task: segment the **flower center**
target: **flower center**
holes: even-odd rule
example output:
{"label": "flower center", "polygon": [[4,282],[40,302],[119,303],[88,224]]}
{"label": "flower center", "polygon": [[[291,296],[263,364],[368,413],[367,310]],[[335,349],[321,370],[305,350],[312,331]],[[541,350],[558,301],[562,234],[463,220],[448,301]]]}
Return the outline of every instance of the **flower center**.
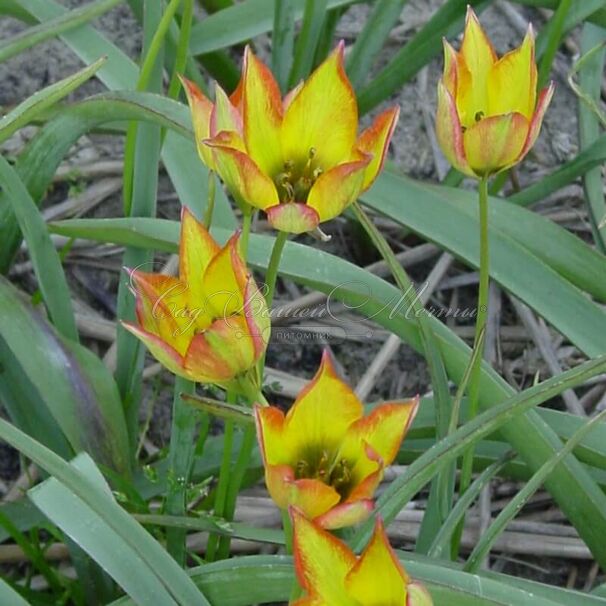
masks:
{"label": "flower center", "polygon": [[295,479],[315,479],[319,480],[325,484],[331,486],[340,494],[342,498],[346,498],[352,487],[353,476],[352,471],[353,465],[347,460],[329,452],[328,450],[323,449],[316,453],[310,453],[305,455],[298,459],[295,468]]}
{"label": "flower center", "polygon": [[316,156],[316,149],[313,147],[309,149],[307,160],[303,163],[297,163],[291,159],[284,162],[283,169],[274,179],[281,202],[305,202],[311,188],[323,171],[322,167],[317,163]]}

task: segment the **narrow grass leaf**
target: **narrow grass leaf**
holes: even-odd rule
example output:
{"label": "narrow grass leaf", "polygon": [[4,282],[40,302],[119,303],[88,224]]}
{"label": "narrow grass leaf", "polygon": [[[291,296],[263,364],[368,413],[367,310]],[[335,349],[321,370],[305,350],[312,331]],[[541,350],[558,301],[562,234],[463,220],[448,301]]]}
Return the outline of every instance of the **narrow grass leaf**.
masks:
{"label": "narrow grass leaf", "polygon": [[272,52],[271,61],[272,71],[284,94],[288,84],[288,75],[292,66],[294,43],[294,13],[292,0],[274,0],[274,20],[272,34]]}
{"label": "narrow grass leaf", "polygon": [[393,27],[398,23],[401,12],[407,0],[378,0],[374,4],[371,12],[365,22],[362,30],[355,40],[347,59],[347,73],[352,84],[357,90],[364,83],[378,55],[386,41]]}
{"label": "narrow grass leaf", "polygon": [[[84,473],[4,420],[0,418],[0,437],[50,474],[68,491],[69,499],[74,506],[78,506],[80,502],[88,508],[125,542],[132,547],[178,604],[207,606],[208,602],[190,581],[187,575],[152,537],[125,511],[115,502],[107,490],[103,490],[90,477],[90,472]],[[80,524],[79,515],[66,520],[67,523]],[[48,502],[49,507],[55,507],[57,503],[51,498]],[[95,467],[91,459],[87,458],[90,463],[87,468]],[[120,554],[119,548],[113,555]],[[32,489],[34,498],[36,489]],[[94,532],[94,525],[89,529]]]}
{"label": "narrow grass leaf", "polygon": [[[24,428],[54,437],[54,428],[44,421],[43,410],[48,410],[75,451],[87,450],[101,463],[123,473],[128,472],[128,444],[124,417],[115,383],[102,362],[89,350],[71,341],[62,339],[47,321],[20,298],[17,290],[4,278],[0,277],[0,337],[10,353],[2,358],[7,372],[17,365],[22,375],[22,383],[32,387],[27,393],[28,398],[18,403],[20,410],[13,412],[14,400],[9,409]],[[0,377],[0,384],[20,376],[11,374],[5,378],[2,373]],[[43,425],[30,424],[34,419]]]}
{"label": "narrow grass leaf", "polygon": [[19,129],[26,125],[42,112],[55,104],[93,76],[105,62],[106,58],[102,57],[94,63],[80,71],[49,86],[35,93],[3,117],[0,121],[0,143],[11,137]]}
{"label": "narrow grass leaf", "polygon": [[124,0],[98,0],[80,7],[33,27],[27,29],[0,43],[0,63],[40,43],[57,36],[62,33],[78,27],[104,14]]}
{"label": "narrow grass leaf", "polygon": [[586,423],[575,432],[558,453],[544,464],[515,496],[507,504],[479,539],[465,565],[465,570],[472,572],[476,571],[489,553],[496,540],[513,518],[518,514],[534,493],[538,490],[545,480],[561,462],[564,457],[568,456],[581,441],[595,426],[600,424],[606,416],[606,411],[603,411]]}
{"label": "narrow grass leaf", "polygon": [[[580,87],[584,94],[595,103],[599,103],[601,95],[601,87],[604,70],[604,63],[606,55],[606,30],[587,22],[583,27],[581,39],[581,52],[584,56],[598,45],[602,45],[601,50],[589,58],[583,65],[579,71],[579,81]],[[601,168],[598,166],[586,172],[583,178],[585,197],[588,207],[590,221],[596,246],[606,254],[606,223],[600,227],[600,223],[606,215],[606,203]],[[599,121],[592,109],[585,104],[583,100],[579,98],[579,141],[581,151],[585,150],[599,138]]]}
{"label": "narrow grass leaf", "polygon": [[35,203],[15,170],[4,158],[0,156],[0,184],[7,199],[11,205],[12,210],[27,244],[29,254],[40,289],[53,324],[64,337],[77,342],[78,336],[69,291],[60,259],[47,231],[45,223]]}
{"label": "narrow grass leaf", "polygon": [[289,87],[292,88],[309,75],[313,67],[316,52],[328,6],[328,0],[306,0],[302,26],[296,43],[292,68],[289,80]]}

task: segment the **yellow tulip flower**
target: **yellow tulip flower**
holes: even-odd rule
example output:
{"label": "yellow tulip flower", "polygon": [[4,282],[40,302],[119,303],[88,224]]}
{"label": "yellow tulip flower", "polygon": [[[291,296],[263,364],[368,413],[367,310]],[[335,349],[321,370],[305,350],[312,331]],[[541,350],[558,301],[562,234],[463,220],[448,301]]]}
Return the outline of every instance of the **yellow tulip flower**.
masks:
{"label": "yellow tulip flower", "polygon": [[418,398],[399,402],[388,402],[377,406],[365,417],[362,404],[355,394],[336,374],[329,355],[325,351],[320,368],[312,381],[303,389],[286,415],[277,407],[254,407],[258,438],[265,468],[265,478],[269,493],[282,510],[294,504],[325,528],[338,528],[354,524],[367,517],[372,509],[372,497],[383,476],[384,467],[392,463],[418,408]]}
{"label": "yellow tulip flower", "polygon": [[137,269],[129,271],[136,302],[137,324],[123,323],[124,327],[140,339],[159,362],[175,374],[194,381],[250,392],[255,365],[266,349],[270,322],[265,300],[248,271],[239,250],[239,233],[234,234],[222,248],[188,209],[182,211],[178,278],[167,275],[143,272]]}
{"label": "yellow tulip flower", "polygon": [[373,536],[362,554],[358,558],[347,545],[319,526],[306,518],[299,510],[292,508],[291,513],[293,524],[293,548],[296,577],[306,596],[295,601],[293,606],[433,606],[432,598],[423,585],[410,579],[390,545],[381,521],[377,520]]}
{"label": "yellow tulip flower", "polygon": [[192,83],[183,79],[191,110],[198,150],[203,161],[217,172],[239,205],[249,205],[265,211],[272,226],[279,230],[292,233],[302,233],[315,229],[319,224],[337,216],[373,183],[382,167],[389,142],[398,117],[398,108],[391,108],[380,114],[371,126],[357,137],[358,117],[356,97],[344,69],[342,43],[308,78],[282,99],[279,88],[270,70],[247,48],[245,53],[242,80],[230,98],[217,86],[214,105]]}
{"label": "yellow tulip flower", "polygon": [[530,25],[521,46],[498,58],[474,11],[469,6],[461,49],[457,53],[445,39],[445,63],[443,76],[438,85],[438,104],[436,120],[436,133],[443,152],[451,164],[466,175],[480,177],[507,169],[521,161],[534,144],[538,136],[544,115],[553,95],[554,87],[553,82],[537,96],[537,70],[535,59],[534,34]]}

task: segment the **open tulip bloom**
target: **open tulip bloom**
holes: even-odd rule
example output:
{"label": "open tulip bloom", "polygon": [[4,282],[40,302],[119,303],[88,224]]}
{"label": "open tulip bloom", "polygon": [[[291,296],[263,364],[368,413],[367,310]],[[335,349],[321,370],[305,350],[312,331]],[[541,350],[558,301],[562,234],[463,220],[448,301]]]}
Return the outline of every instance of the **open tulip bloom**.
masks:
{"label": "open tulip bloom", "polygon": [[239,233],[234,234],[222,249],[187,208],[182,211],[178,278],[167,275],[129,270],[136,301],[137,324],[123,323],[124,327],[140,339],[160,362],[173,373],[193,381],[217,385],[249,394],[256,389],[255,365],[266,349],[269,330],[269,316],[264,298],[247,270],[239,249]]}
{"label": "open tulip bloom", "polygon": [[217,86],[214,105],[192,82],[182,79],[191,109],[196,142],[200,156],[207,165],[218,173],[237,202],[245,208],[249,205],[265,211],[272,226],[279,230],[294,233],[306,232],[337,216],[373,183],[382,166],[390,139],[398,117],[398,108],[392,108],[381,113],[370,127],[357,138],[358,114],[356,98],[343,66],[343,43],[307,79],[282,99],[279,88],[270,70],[247,48],[245,53],[242,78],[234,94],[230,98]]}
{"label": "open tulip bloom", "polygon": [[377,406],[366,416],[361,402],[353,392],[336,374],[329,355],[325,352],[319,369],[313,380],[303,389],[286,415],[278,408],[255,406],[258,439],[264,463],[267,488],[274,501],[283,511],[293,504],[325,528],[338,528],[354,524],[366,518],[372,509],[372,497],[383,476],[384,467],[392,463],[417,410],[418,398],[400,402],[388,402]]}
{"label": "open tulip bloom", "polygon": [[409,578],[390,545],[381,521],[377,519],[373,536],[362,554],[358,558],[347,545],[310,520],[299,510],[292,508],[290,512],[293,524],[293,549],[296,575],[299,583],[307,595],[295,602],[293,606],[432,606],[432,598],[423,585]]}
{"label": "open tulip bloom", "polygon": [[480,177],[504,170],[520,162],[535,143],[539,133],[543,117],[553,95],[554,87],[553,82],[537,96],[537,72],[533,31],[530,26],[522,44],[499,59],[472,9],[468,8],[465,29],[460,51],[456,52],[448,42],[444,41],[445,63],[443,76],[438,86],[438,105],[436,121],[436,133],[444,154],[453,166],[466,175]]}

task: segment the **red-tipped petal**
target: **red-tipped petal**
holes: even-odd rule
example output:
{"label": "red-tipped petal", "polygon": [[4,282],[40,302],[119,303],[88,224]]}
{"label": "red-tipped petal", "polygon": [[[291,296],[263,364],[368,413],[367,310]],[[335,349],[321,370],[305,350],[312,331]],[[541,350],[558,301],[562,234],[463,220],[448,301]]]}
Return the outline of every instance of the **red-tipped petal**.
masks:
{"label": "red-tipped petal", "polygon": [[252,343],[248,335],[245,322],[241,317],[219,318],[204,332],[194,336],[185,356],[184,363],[186,370],[200,382],[219,384],[224,384],[253,367],[255,361]]}
{"label": "red-tipped petal", "polygon": [[324,603],[337,606],[344,602],[346,597],[344,582],[349,571],[355,565],[356,557],[346,545],[331,534],[307,519],[303,513],[294,508],[290,510],[293,523],[293,552],[295,564],[295,571],[300,584],[307,592],[311,596],[323,599]]}
{"label": "red-tipped petal", "polygon": [[265,298],[250,275],[249,275],[246,287],[245,292],[243,309],[248,328],[253,344],[255,352],[255,356],[258,360],[266,350],[271,334],[271,320]]}
{"label": "red-tipped petal", "polygon": [[522,44],[517,48],[509,52],[497,61],[492,66],[488,81],[488,106],[486,114],[492,116],[516,112],[520,113],[530,120],[534,112],[536,103],[537,71],[534,48],[534,35],[530,27]]}
{"label": "red-tipped petal", "polygon": [[311,75],[290,103],[284,115],[282,127],[282,142],[284,159],[299,162],[306,160],[311,149],[315,150],[315,162],[326,171],[348,159],[355,143],[358,120],[357,104],[355,94],[345,72],[343,61],[344,46],[341,42],[337,48]]}
{"label": "red-tipped petal", "polygon": [[235,132],[242,136],[243,130],[242,118],[239,112],[233,105],[228,97],[221,87],[217,85],[215,89],[215,104],[210,116],[210,137],[215,137],[220,131],[228,131]]}
{"label": "red-tipped petal", "polygon": [[540,132],[541,127],[544,116],[553,96],[555,89],[555,85],[552,81],[548,86],[540,92],[536,108],[530,124],[528,135],[518,161],[524,158],[528,151],[532,148],[536,141]]}
{"label": "red-tipped petal", "polygon": [[398,120],[399,112],[399,107],[394,107],[386,110],[377,116],[372,125],[363,132],[358,139],[357,146],[361,151],[370,154],[372,158],[365,170],[364,181],[362,185],[362,190],[365,191],[371,186],[382,169],[391,138],[395,129]]}
{"label": "red-tipped petal", "polygon": [[204,273],[214,256],[218,254],[220,248],[203,225],[185,205],[181,212],[181,223],[179,253],[179,272],[180,280],[186,285],[190,301],[197,306],[204,306],[204,294],[202,282]]}
{"label": "red-tipped petal", "polygon": [[203,142],[213,150],[217,171],[238,203],[242,205],[251,205],[262,210],[279,202],[278,194],[274,183],[244,151],[242,142],[236,133],[223,131],[212,139],[208,139]]}
{"label": "red-tipped petal", "polygon": [[374,533],[369,543],[355,565],[348,574],[345,583],[349,595],[354,596],[363,604],[393,604],[404,605],[406,600],[406,588],[409,579],[390,545],[381,520],[377,519]]}
{"label": "red-tipped petal", "polygon": [[156,335],[148,332],[133,324],[125,322],[121,322],[123,327],[142,341],[154,357],[172,373],[191,380],[192,378],[183,365],[183,359],[176,350]]}
{"label": "red-tipped petal", "polygon": [[320,218],[320,222],[327,221],[339,215],[351,204],[355,201],[361,192],[365,181],[366,171],[371,161],[371,155],[363,154],[361,159],[335,166],[328,171],[320,175],[310,190],[307,202],[308,206],[316,210]]}
{"label": "red-tipped petal", "polygon": [[454,100],[452,96],[442,81],[438,82],[438,104],[436,116],[436,135],[443,153],[452,166],[463,173],[471,176],[475,175],[468,163],[465,154],[463,139],[463,132],[462,127]]}
{"label": "red-tipped petal", "polygon": [[363,415],[363,405],[349,386],[338,377],[331,360],[330,354],[325,350],[318,373],[300,392],[295,402],[286,415],[286,424],[287,438],[293,449],[303,449],[310,444],[319,444],[329,452],[338,449],[346,434],[349,426]]}
{"label": "red-tipped petal", "polygon": [[284,465],[290,462],[291,454],[288,443],[283,438],[284,413],[279,408],[272,406],[265,406],[255,405],[254,410],[254,414],[258,440],[263,460],[265,465]]}
{"label": "red-tipped petal", "polygon": [[214,169],[214,163],[212,153],[207,147],[202,144],[203,140],[209,137],[210,131],[210,118],[213,107],[212,102],[207,98],[193,81],[189,80],[183,76],[179,76],[185,91],[192,116],[192,121],[197,149],[201,159],[210,169]]}
{"label": "red-tipped petal", "polygon": [[284,163],[280,138],[282,119],[282,102],[280,90],[270,70],[247,47],[245,52],[242,101],[244,124],[244,138],[248,153],[263,172],[269,175],[275,175],[281,170]]}
{"label": "red-tipped petal", "polygon": [[466,130],[463,137],[466,157],[469,165],[477,175],[492,174],[510,167],[518,162],[520,158],[529,133],[529,122],[522,114],[514,113],[505,115],[488,117],[481,120]]}
{"label": "red-tipped petal", "polygon": [[326,529],[331,530],[353,526],[360,523],[369,517],[373,510],[374,504],[371,499],[359,499],[361,500],[349,501],[341,503],[315,519],[315,523]]}
{"label": "red-tipped petal", "polygon": [[135,271],[130,272],[130,278],[136,294],[136,312],[139,323],[144,330],[157,336],[167,343],[182,356],[187,348],[198,319],[202,325],[207,325],[203,304],[195,318],[188,315],[189,301],[187,286],[178,279],[167,275]]}
{"label": "red-tipped petal", "polygon": [[271,226],[280,231],[297,234],[305,233],[314,229],[318,226],[320,219],[316,210],[302,203],[281,203],[265,209]]}

